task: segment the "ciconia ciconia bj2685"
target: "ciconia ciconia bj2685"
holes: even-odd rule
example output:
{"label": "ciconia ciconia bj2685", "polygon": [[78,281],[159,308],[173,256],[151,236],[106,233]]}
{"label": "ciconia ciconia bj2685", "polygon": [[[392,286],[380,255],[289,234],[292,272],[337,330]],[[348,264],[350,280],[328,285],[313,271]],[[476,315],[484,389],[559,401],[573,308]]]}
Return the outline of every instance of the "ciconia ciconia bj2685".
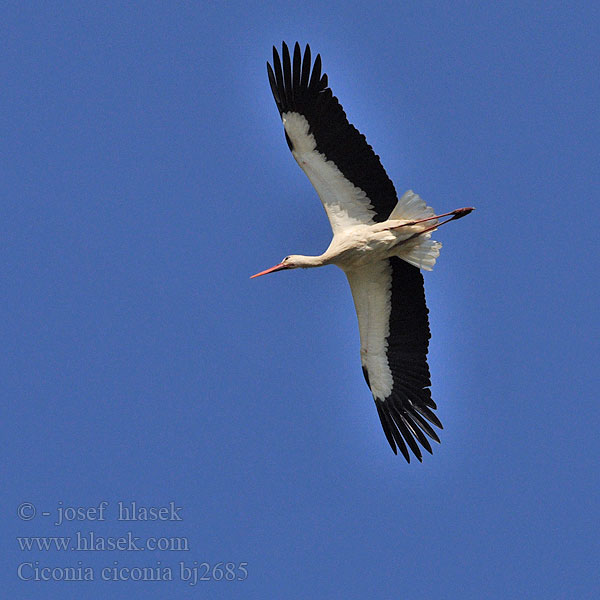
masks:
{"label": "ciconia ciconia bj2685", "polygon": [[321,57],[317,55],[313,65],[308,44],[302,56],[299,44],[295,44],[292,60],[287,45],[282,43],[282,59],[273,47],[273,67],[267,63],[269,81],[283,123],[286,139],[293,156],[313,184],[323,204],[333,230],[333,238],[327,250],[320,256],[289,255],[280,263],[251,277],[288,269],[336,265],[344,271],[349,281],[359,323],[361,360],[364,376],[373,396],[385,435],[395,454],[398,448],[409,463],[409,448],[421,462],[422,455],[419,443],[427,452],[432,452],[428,437],[439,443],[439,438],[432,426],[443,428],[434,411],[437,407],[431,396],[427,354],[430,335],[421,269],[432,270],[442,245],[431,239],[431,232],[444,223],[468,214],[473,208],[462,208],[439,216],[417,195],[408,190],[398,201],[394,186],[365,137],[348,121],[341,106],[329,87],[326,73],[321,75]]}

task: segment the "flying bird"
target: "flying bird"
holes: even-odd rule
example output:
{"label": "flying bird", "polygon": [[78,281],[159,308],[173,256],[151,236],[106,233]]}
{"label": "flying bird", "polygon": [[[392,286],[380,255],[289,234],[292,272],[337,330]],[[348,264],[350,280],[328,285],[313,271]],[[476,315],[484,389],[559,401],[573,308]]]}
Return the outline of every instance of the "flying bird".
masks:
{"label": "flying bird", "polygon": [[286,141],[294,157],[317,191],[330,221],[333,237],[328,249],[320,256],[288,255],[278,264],[251,277],[289,269],[317,267],[333,263],[344,271],[349,282],[358,318],[362,371],[373,396],[384,433],[394,453],[400,452],[410,462],[409,448],[418,460],[422,461],[421,447],[432,454],[430,440],[441,441],[433,427],[442,428],[430,390],[431,383],[427,357],[430,334],[421,269],[432,270],[442,245],[431,239],[431,233],[441,225],[469,214],[474,208],[462,208],[438,216],[418,195],[409,190],[398,200],[394,186],[366,138],[349,122],[341,105],[328,86],[328,76],[323,73],[320,55],[312,62],[308,43],[303,54],[297,42],[291,58],[287,45],[283,42],[281,60],[277,49],[273,46],[273,67],[267,62],[268,79],[283,123]]}

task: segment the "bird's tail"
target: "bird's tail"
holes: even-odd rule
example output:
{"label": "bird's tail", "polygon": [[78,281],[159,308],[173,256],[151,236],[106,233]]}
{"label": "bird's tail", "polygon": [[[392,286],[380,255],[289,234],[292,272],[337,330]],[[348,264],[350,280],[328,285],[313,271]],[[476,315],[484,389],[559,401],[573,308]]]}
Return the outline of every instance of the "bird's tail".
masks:
{"label": "bird's tail", "polygon": [[[404,221],[398,224],[389,226],[389,230],[397,230],[403,228],[409,233],[411,228],[421,225],[422,229],[407,236],[400,242],[397,256],[417,267],[427,270],[432,270],[438,256],[442,243],[430,240],[430,232],[434,231],[439,227],[451,221],[459,219],[471,213],[475,207],[464,207],[437,216],[433,211],[420,197],[409,190],[401,198],[392,212],[389,220]],[[443,221],[439,220],[444,217],[450,217]]]}
{"label": "bird's tail", "polygon": [[431,271],[440,253],[441,243],[430,239],[431,233],[424,233],[401,244],[398,248],[397,256],[412,265],[424,270]]}
{"label": "bird's tail", "polygon": [[[431,233],[423,233],[399,245],[397,256],[409,263],[421,269],[432,270],[440,253],[441,243],[431,240]],[[433,209],[429,206],[416,194],[412,190],[408,190],[398,201],[396,206],[388,218],[390,220],[416,221],[427,220],[426,224],[427,228],[434,228],[438,222]]]}

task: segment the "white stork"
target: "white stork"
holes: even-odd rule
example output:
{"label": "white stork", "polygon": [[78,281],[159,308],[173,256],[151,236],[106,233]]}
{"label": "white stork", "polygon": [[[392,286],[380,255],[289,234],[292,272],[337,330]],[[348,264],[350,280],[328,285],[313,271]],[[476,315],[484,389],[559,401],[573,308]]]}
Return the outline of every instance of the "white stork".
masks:
{"label": "white stork", "polygon": [[[409,447],[418,460],[423,460],[420,446],[433,453],[427,437],[440,442],[432,424],[441,429],[442,424],[433,411],[437,408],[431,396],[427,354],[430,335],[423,280],[419,269],[431,270],[439,254],[441,244],[430,239],[432,231],[444,223],[468,214],[473,208],[463,208],[439,216],[417,195],[408,190],[398,201],[394,186],[365,137],[347,120],[344,110],[328,86],[327,74],[321,74],[321,59],[319,54],[312,65],[309,45],[302,56],[299,44],[295,44],[292,61],[287,45],[282,43],[282,61],[273,47],[273,68],[267,63],[269,82],[283,122],[286,140],[293,156],[313,184],[323,204],[333,230],[333,238],[327,250],[320,256],[289,255],[280,263],[251,277],[287,269],[316,267],[333,263],[344,271],[349,281],[359,322],[362,371],[373,396],[385,435],[395,454],[399,448],[406,460],[410,463]],[[447,216],[448,220],[441,222],[437,219]]]}

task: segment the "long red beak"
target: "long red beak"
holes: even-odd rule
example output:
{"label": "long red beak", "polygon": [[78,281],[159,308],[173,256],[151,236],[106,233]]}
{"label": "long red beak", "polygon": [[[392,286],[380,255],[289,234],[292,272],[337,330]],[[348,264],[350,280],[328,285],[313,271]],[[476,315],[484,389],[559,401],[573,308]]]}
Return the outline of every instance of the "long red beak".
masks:
{"label": "long red beak", "polygon": [[281,270],[288,268],[282,263],[280,263],[270,268],[256,274],[249,278],[253,278],[264,275]]}

